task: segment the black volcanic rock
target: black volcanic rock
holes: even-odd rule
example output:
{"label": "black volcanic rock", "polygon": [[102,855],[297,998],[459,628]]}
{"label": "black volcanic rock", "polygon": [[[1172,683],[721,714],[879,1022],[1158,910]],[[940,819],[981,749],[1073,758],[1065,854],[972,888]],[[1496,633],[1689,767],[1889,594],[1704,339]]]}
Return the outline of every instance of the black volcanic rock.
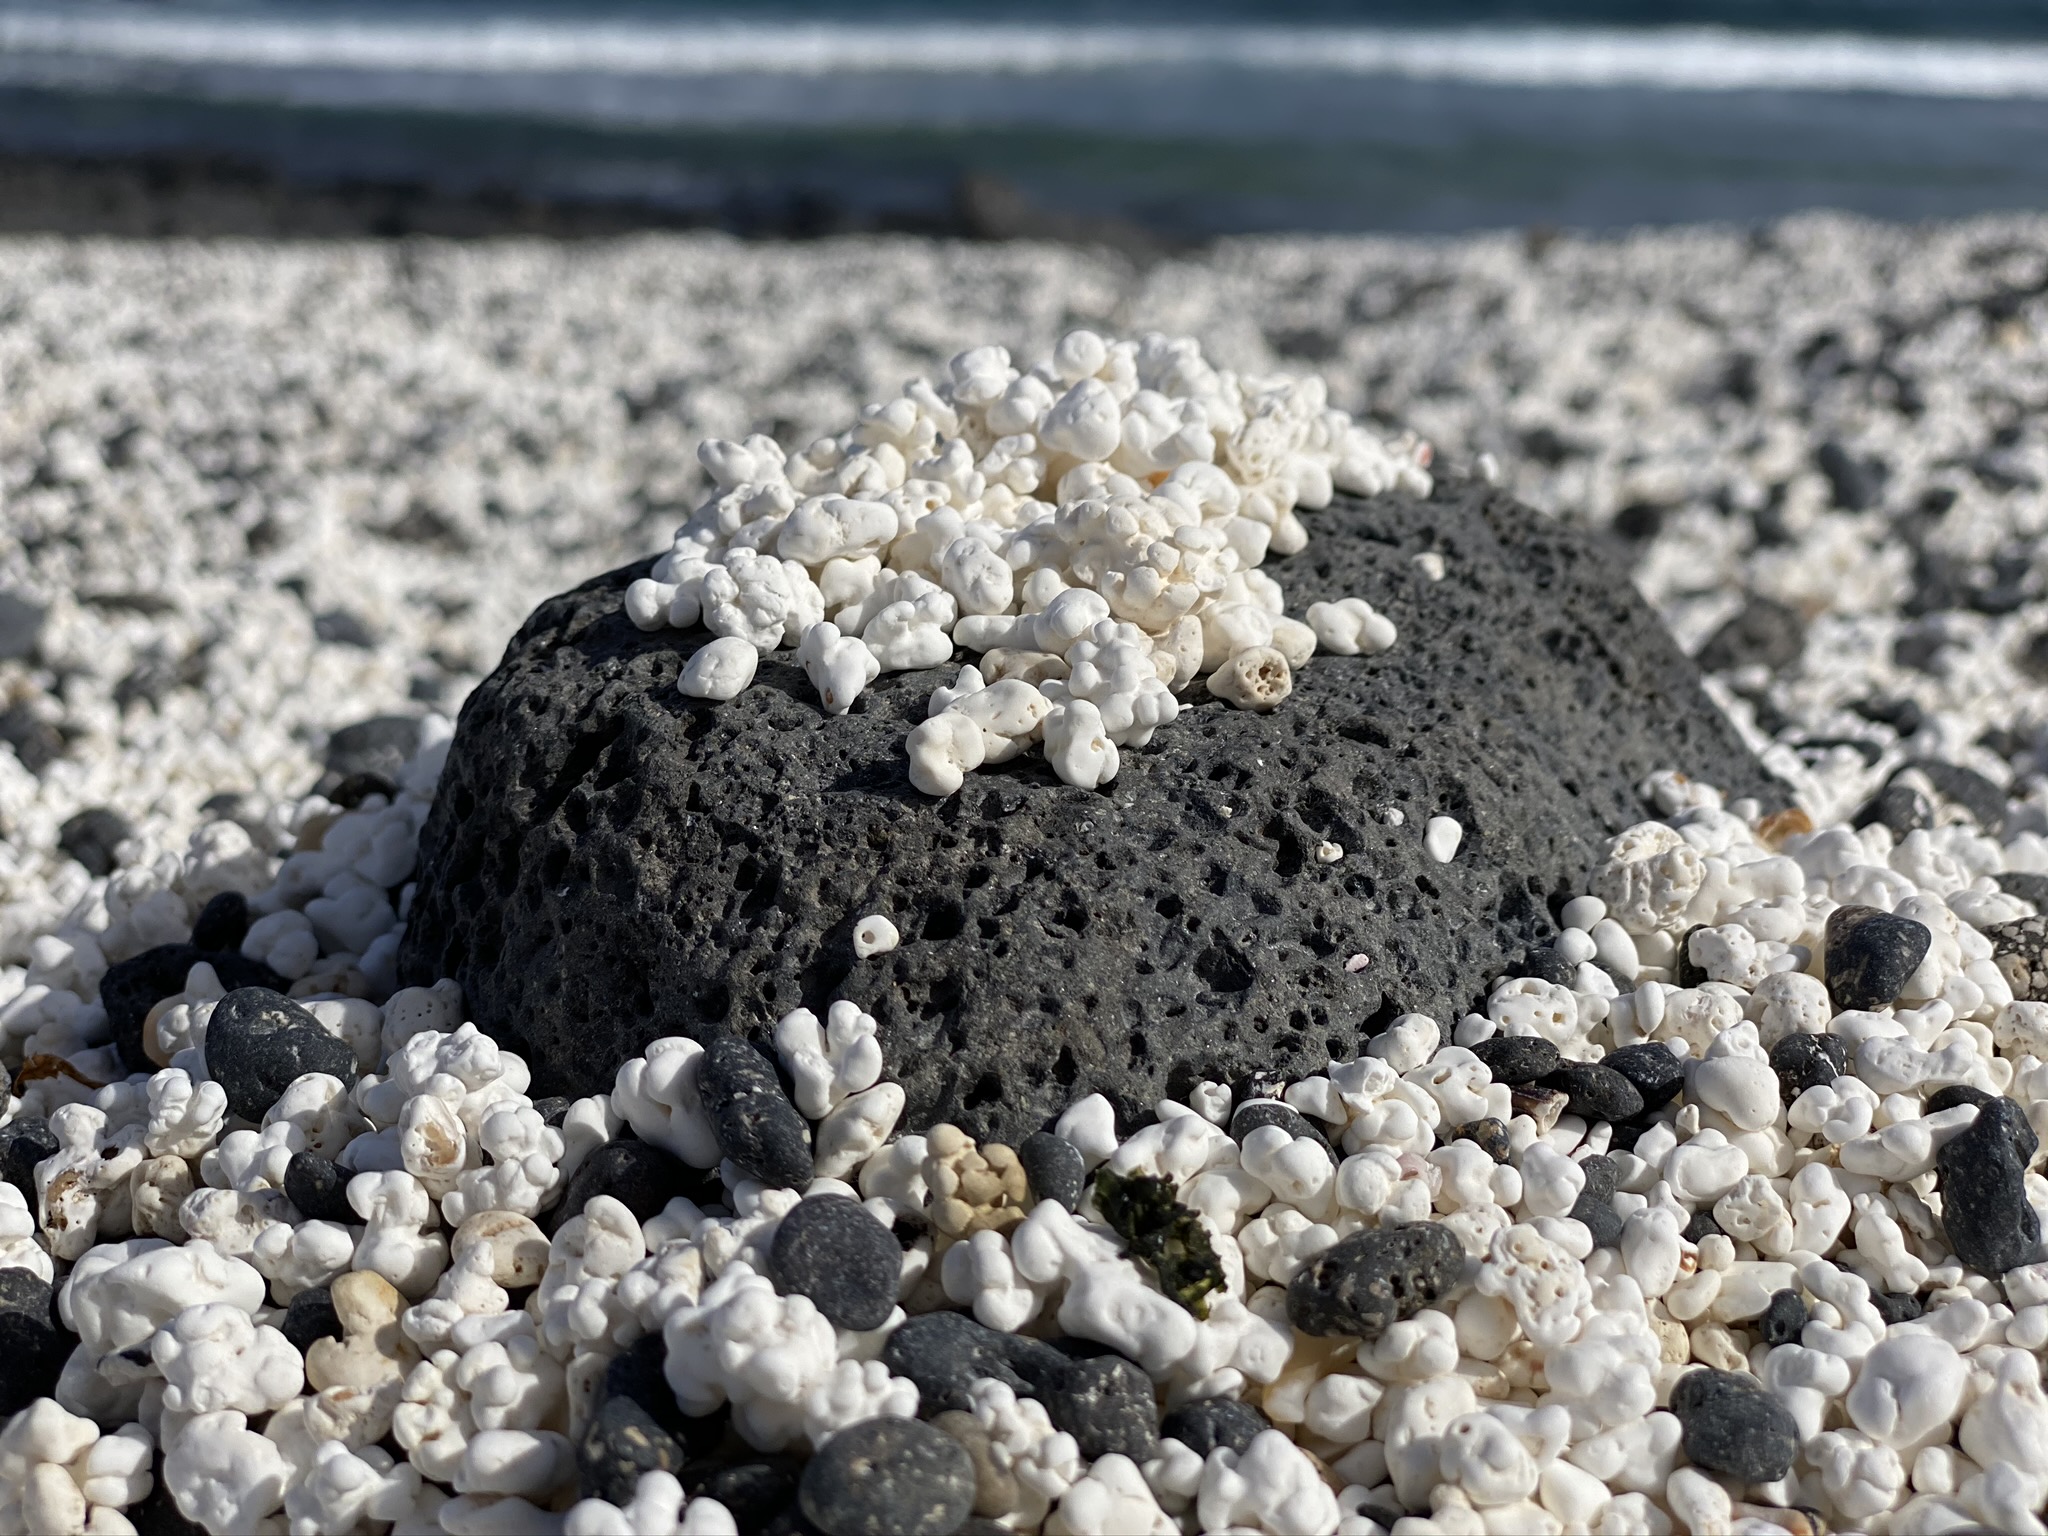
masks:
{"label": "black volcanic rock", "polygon": [[[1652,770],[1679,766],[1734,793],[1781,799],[1618,566],[1580,535],[1485,488],[1448,488],[1431,501],[1345,499],[1312,517],[1309,549],[1269,565],[1297,613],[1313,601],[1363,595],[1399,625],[1399,643],[1377,658],[1316,657],[1274,713],[1242,713],[1201,695],[1100,793],[1062,785],[1038,754],[970,775],[961,794],[935,802],[909,786],[902,738],[958,666],[882,676],[845,717],[828,719],[789,650],[763,659],[753,688],[723,705],[683,697],[675,680],[704,631],[638,631],[621,611],[623,589],[647,564],[614,571],[540,606],[465,706],[426,832],[401,964],[408,983],[456,977],[474,1018],[533,1064],[536,1093],[607,1090],[620,1061],[657,1036],[734,1031],[760,1043],[787,1010],[850,998],[879,1019],[888,1074],[907,1088],[906,1131],[944,1120],[1014,1145],[1081,1094],[1101,1089],[1137,1120],[1160,1098],[1265,1066],[1296,1076],[1355,1053],[1395,1013],[1417,1009],[1448,1021],[1473,1004],[1468,978],[1499,974],[1554,934],[1546,904],[1599,864],[1606,836],[1644,816],[1634,788]],[[855,963],[851,928],[871,911],[890,915],[904,939],[892,953]],[[1463,845],[1447,866],[1424,852],[1423,825],[1440,812],[1463,824]],[[1433,583],[1413,560],[1438,551],[1447,574]],[[1326,865],[1312,851],[1328,839],[1346,856]]]}

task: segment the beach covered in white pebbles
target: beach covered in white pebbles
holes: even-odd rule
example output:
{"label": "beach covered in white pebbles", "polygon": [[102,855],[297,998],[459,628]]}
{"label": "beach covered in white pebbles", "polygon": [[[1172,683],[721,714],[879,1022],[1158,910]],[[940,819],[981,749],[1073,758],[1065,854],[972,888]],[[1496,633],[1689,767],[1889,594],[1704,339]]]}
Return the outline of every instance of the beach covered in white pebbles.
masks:
{"label": "beach covered in white pebbles", "polygon": [[[772,247],[687,235],[588,245],[0,243],[0,1055],[12,1082],[0,1139],[0,1531],[1190,1533],[2048,1532],[2048,1282],[2036,1137],[2047,1118],[2048,703],[2048,220],[1998,219],[1907,231],[1816,215],[1765,228],[1575,237],[1240,242],[1145,267],[1074,249],[875,240]],[[1332,405],[1609,540],[1800,808],[1771,814],[1668,770],[1569,904],[1542,977],[1468,978],[1483,1013],[1396,1022],[1358,1057],[1254,1099],[1209,1082],[1125,1136],[1098,1097],[1015,1149],[902,1130],[869,1020],[850,1005],[780,1020],[773,1038],[819,1157],[805,1190],[756,1183],[724,1154],[700,1048],[658,1041],[603,1095],[565,1103],[470,1024],[454,984],[393,991],[408,880],[456,710],[538,599],[668,544],[710,492],[697,443],[764,432],[794,451],[984,343],[1036,360],[1074,328],[1195,337],[1219,368],[1323,375]],[[189,938],[194,962],[143,1026],[154,1074],[125,1073],[100,991],[110,968]],[[723,1200],[637,1218],[599,1175],[632,1139],[723,1177]],[[424,717],[368,779],[357,721]],[[246,992],[215,1007],[264,964],[310,1020]]]}

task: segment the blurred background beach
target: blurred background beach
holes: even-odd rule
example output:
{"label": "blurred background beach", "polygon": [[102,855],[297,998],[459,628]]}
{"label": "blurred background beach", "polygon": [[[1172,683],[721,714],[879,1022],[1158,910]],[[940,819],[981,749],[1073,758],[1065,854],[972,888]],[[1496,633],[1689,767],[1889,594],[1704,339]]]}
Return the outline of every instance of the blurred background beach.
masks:
{"label": "blurred background beach", "polygon": [[813,235],[862,230],[1074,237],[1142,247],[1252,231],[1447,232],[1536,224],[1603,230],[1644,223],[1763,219],[1818,205],[1902,220],[2041,206],[2048,182],[2048,5],[2011,0],[1065,0],[959,5],[819,1],[753,6],[678,0],[432,0],[423,4],[265,0],[8,0],[0,15],[0,227],[153,232],[601,232],[633,226],[709,225],[747,234]]}

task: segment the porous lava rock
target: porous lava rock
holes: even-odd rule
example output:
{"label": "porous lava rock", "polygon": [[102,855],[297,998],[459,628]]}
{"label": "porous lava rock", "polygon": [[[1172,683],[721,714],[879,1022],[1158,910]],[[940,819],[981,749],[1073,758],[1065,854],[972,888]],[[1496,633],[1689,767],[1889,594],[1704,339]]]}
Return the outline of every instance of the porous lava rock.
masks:
{"label": "porous lava rock", "polygon": [[[1476,1002],[1470,988],[1554,936],[1553,902],[1582,887],[1611,833],[1646,816],[1636,788],[1649,772],[1677,766],[1736,793],[1781,799],[1617,564],[1583,536],[1484,487],[1460,485],[1430,499],[1344,499],[1312,517],[1309,549],[1269,565],[1297,614],[1311,602],[1363,595],[1399,625],[1397,646],[1371,659],[1317,655],[1272,714],[1241,712],[1201,694],[1100,792],[1063,785],[1037,753],[971,775],[958,795],[933,801],[909,785],[903,737],[958,666],[882,676],[843,718],[827,718],[791,651],[763,657],[754,687],[725,704],[685,698],[674,685],[704,631],[637,631],[622,611],[622,592],[649,564],[618,569],[541,604],[464,707],[427,829],[401,961],[406,982],[456,977],[477,1023],[530,1060],[538,1093],[608,1091],[619,1063],[655,1037],[736,1032],[765,1045],[780,1014],[849,997],[878,1018],[888,1074],[907,1090],[906,1129],[943,1121],[1014,1144],[1091,1089],[1140,1118],[1158,1098],[1266,1068],[1297,1077],[1349,1056],[1402,1010],[1452,1020]],[[851,930],[868,913],[888,914],[904,936],[894,951],[856,962]],[[1464,840],[1448,865],[1424,851],[1424,824],[1439,813],[1458,819]],[[1440,581],[1415,556],[1442,556]]]}

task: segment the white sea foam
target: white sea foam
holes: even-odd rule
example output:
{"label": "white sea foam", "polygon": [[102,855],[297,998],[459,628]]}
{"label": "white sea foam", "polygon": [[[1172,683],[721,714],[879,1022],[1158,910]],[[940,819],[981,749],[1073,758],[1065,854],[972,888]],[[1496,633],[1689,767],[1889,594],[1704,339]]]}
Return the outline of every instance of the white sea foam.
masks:
{"label": "white sea foam", "polygon": [[1115,70],[1231,70],[1439,80],[1503,86],[1731,91],[1865,92],[1976,99],[2048,99],[2048,44],[1889,38],[1844,34],[1771,34],[1716,28],[1480,28],[1445,30],[1289,25],[1125,26],[1078,24],[807,23],[499,20],[478,23],[290,17],[162,15],[124,7],[89,12],[17,7],[0,12],[0,73],[17,83],[99,81],[164,69],[355,72],[394,75],[605,75],[689,79],[729,75],[940,74],[1039,76]]}

